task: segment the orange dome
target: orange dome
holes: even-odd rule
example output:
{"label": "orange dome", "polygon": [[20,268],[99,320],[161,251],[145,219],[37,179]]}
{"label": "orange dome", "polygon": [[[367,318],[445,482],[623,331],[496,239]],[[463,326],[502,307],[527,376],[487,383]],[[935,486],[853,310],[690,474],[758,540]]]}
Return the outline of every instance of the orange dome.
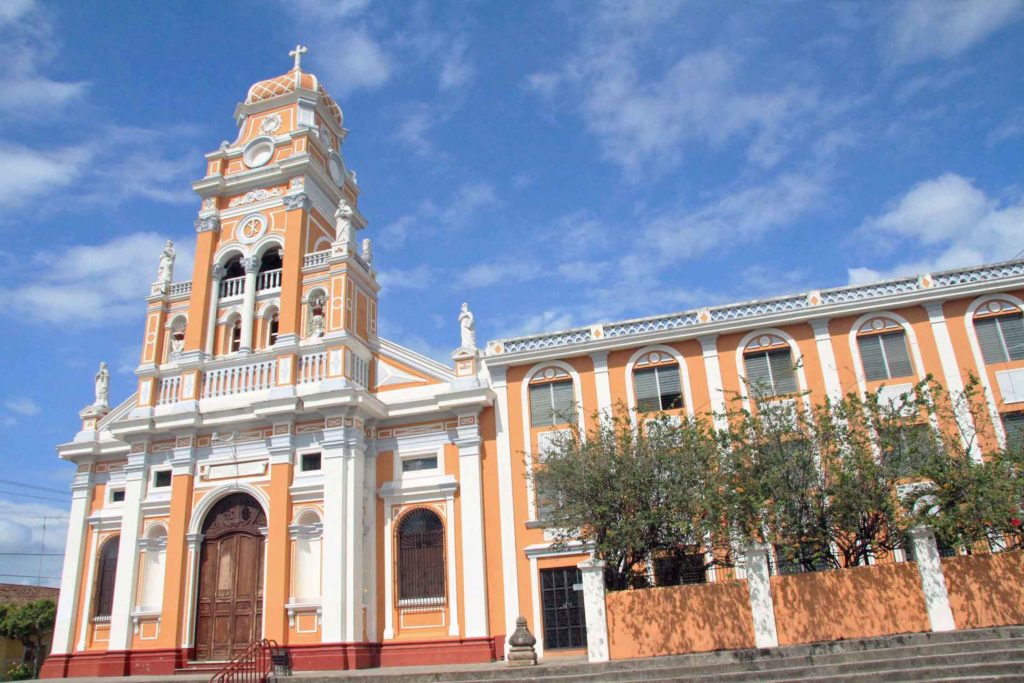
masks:
{"label": "orange dome", "polygon": [[298,69],[294,69],[288,73],[274,78],[258,82],[251,86],[246,97],[245,103],[250,104],[268,100],[294,91],[299,88],[319,92],[322,99],[327,109],[332,115],[339,126],[343,125],[343,117],[340,107],[319,83],[315,75],[303,72]]}

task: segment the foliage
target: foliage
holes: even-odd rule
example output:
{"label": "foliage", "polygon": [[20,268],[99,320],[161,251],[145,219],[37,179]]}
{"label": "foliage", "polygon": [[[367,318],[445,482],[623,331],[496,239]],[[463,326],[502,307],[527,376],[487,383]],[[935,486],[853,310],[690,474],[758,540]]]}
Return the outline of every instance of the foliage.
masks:
{"label": "foliage", "polygon": [[32,665],[24,663],[16,663],[11,665],[6,674],[5,679],[9,681],[30,680],[35,678],[36,674]]}
{"label": "foliage", "polygon": [[0,636],[20,641],[32,654],[31,674],[30,678],[35,676],[41,664],[40,657],[45,639],[53,630],[56,612],[56,605],[53,600],[43,599],[21,604],[0,604]]}

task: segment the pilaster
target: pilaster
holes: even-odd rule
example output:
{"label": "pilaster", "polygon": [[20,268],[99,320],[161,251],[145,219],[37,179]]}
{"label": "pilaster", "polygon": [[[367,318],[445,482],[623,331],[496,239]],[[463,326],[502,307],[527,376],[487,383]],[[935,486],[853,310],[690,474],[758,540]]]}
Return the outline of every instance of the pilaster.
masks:
{"label": "pilaster", "polygon": [[715,426],[719,429],[727,428],[726,410],[727,410],[717,348],[718,335],[706,335],[698,338],[701,345],[711,405],[714,416]]}
{"label": "pilaster", "polygon": [[455,441],[459,454],[459,478],[461,509],[462,570],[465,602],[465,637],[482,637],[488,635],[488,610],[481,482],[480,438],[478,411],[458,415],[458,435]]}
{"label": "pilaster", "polygon": [[[218,264],[213,266],[210,272],[209,283],[209,296],[205,301],[209,302],[208,308],[202,309],[191,309],[190,314],[196,321],[206,319],[205,334],[202,347],[207,356],[212,356],[215,350],[216,328],[221,282],[226,273],[226,269]],[[193,306],[197,295],[197,285],[193,284]],[[203,317],[199,316],[199,310],[203,310]],[[192,350],[186,343],[186,351]]]}
{"label": "pilaster", "polygon": [[612,409],[612,398],[609,377],[608,363],[608,351],[598,351],[591,354],[591,358],[593,362],[598,411],[603,414],[611,417]]}
{"label": "pilaster", "polygon": [[498,492],[501,538],[502,578],[504,593],[504,617],[506,642],[505,649],[507,654],[508,639],[514,631],[520,608],[514,514],[514,496],[509,425],[508,390],[506,368],[502,367],[489,368],[491,385],[495,393],[495,409],[493,413],[495,422],[497,454]]}
{"label": "pilaster", "polygon": [[73,647],[75,618],[83,584],[86,536],[89,530],[86,521],[94,484],[91,465],[80,465],[71,487],[72,497],[69,515],[67,543],[65,551],[61,578],[60,593],[55,622],[52,649],[52,654],[62,654],[71,652]]}
{"label": "pilaster", "polygon": [[168,523],[167,549],[165,575],[165,589],[161,615],[161,625],[157,646],[163,648],[173,648],[185,643],[188,637],[188,620],[192,615],[192,607],[188,589],[194,581],[193,576],[198,567],[198,555],[187,547],[187,536],[191,519],[194,482],[194,466],[195,460],[194,445],[195,437],[191,435],[178,435],[172,457],[172,479],[170,509]]}
{"label": "pilaster", "polygon": [[960,428],[959,432],[963,443],[969,447],[969,452],[974,462],[981,462],[981,453],[977,438],[968,440],[965,435],[975,435],[975,428],[970,411],[963,398],[964,385],[944,314],[942,301],[932,301],[924,304],[937,348],[945,386],[949,394]]}
{"label": "pilaster", "polygon": [[131,647],[133,631],[131,613],[135,606],[139,564],[138,557],[138,543],[141,521],[141,501],[148,471],[147,462],[148,443],[133,443],[126,467],[125,496],[123,504],[118,552],[118,565],[116,571],[108,650],[125,650]]}
{"label": "pilaster", "polygon": [[302,270],[306,238],[310,200],[305,193],[300,192],[285,197],[285,246],[282,267],[282,284],[279,315],[279,341],[283,339],[300,339]]}
{"label": "pilaster", "polygon": [[268,523],[266,546],[267,582],[265,589],[264,637],[285,643],[288,630],[287,614],[285,606],[288,602],[291,583],[290,571],[291,546],[289,532],[291,505],[290,485],[292,476],[293,426],[290,421],[283,421],[274,424],[269,446],[270,480]]}
{"label": "pilaster", "polygon": [[186,330],[184,351],[200,351],[208,348],[210,343],[210,328],[203,323],[209,318],[211,307],[215,312],[220,283],[215,283],[217,288],[211,291],[211,281],[215,276],[211,269],[214,265],[212,261],[219,235],[219,218],[214,214],[198,218],[196,224],[197,235],[192,280],[192,291],[189,306],[189,318],[191,323]]}

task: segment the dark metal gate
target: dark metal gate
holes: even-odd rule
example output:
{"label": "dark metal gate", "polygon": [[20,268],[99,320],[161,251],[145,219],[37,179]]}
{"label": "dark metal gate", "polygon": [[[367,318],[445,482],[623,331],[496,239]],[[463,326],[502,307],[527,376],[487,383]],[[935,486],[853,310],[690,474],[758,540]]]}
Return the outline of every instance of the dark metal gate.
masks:
{"label": "dark metal gate", "polygon": [[541,570],[542,602],[544,642],[544,649],[582,648],[586,646],[586,627],[583,601],[581,571],[575,567]]}

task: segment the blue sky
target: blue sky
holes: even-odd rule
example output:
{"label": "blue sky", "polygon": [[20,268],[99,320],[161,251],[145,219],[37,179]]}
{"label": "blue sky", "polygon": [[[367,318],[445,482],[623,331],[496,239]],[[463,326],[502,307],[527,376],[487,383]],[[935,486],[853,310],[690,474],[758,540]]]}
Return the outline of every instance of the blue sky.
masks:
{"label": "blue sky", "polygon": [[[188,279],[197,203],[188,183],[203,174],[202,154],[236,134],[231,114],[251,83],[289,70],[288,50],[299,42],[310,46],[304,63],[339,101],[351,134],[342,152],[357,172],[382,284],[381,334],[440,359],[458,344],[457,305],[469,300],[485,339],[1014,257],[1024,249],[1024,3],[1014,0],[835,3],[593,2],[342,2],[88,3],[0,0],[0,287],[3,359],[0,464],[11,480],[63,492],[72,471],[52,450],[77,430],[77,411],[91,400],[92,375],[100,359],[110,362],[115,403],[132,392],[145,297],[164,238],[178,243],[180,279]],[[0,482],[0,553],[41,547],[41,516],[62,514],[65,495]],[[39,558],[0,556],[0,572],[37,574]],[[43,576],[57,576],[60,559],[44,557]],[[45,550],[59,553],[62,538],[50,529]]]}

